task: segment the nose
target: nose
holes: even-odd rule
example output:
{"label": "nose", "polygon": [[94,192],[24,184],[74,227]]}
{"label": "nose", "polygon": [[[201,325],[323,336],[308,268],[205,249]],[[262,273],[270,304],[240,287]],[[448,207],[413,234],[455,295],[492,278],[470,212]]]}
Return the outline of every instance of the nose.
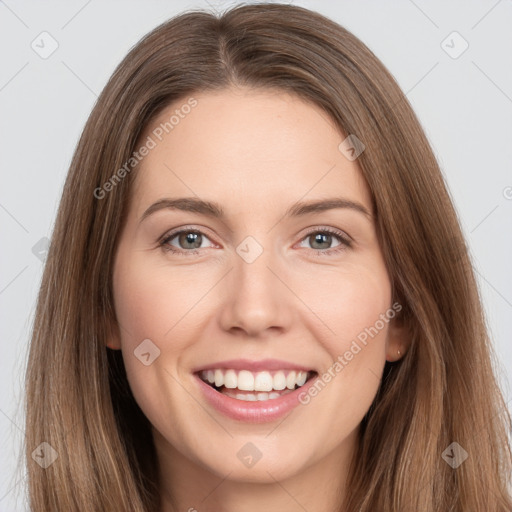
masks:
{"label": "nose", "polygon": [[286,272],[273,254],[271,250],[264,250],[253,262],[237,254],[234,258],[233,267],[224,280],[222,293],[223,298],[219,320],[223,330],[253,338],[264,338],[274,331],[274,335],[289,330],[293,320],[294,309],[297,299],[286,283],[287,279]]}

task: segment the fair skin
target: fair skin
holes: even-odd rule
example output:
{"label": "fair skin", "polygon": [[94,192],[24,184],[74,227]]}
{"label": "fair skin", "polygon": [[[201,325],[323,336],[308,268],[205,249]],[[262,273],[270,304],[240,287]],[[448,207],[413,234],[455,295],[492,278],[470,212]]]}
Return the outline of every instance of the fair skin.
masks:
{"label": "fair skin", "polygon": [[[360,423],[376,395],[386,360],[394,361],[403,356],[408,344],[406,329],[391,319],[306,406],[301,404],[280,420],[259,423],[241,422],[218,411],[202,396],[192,369],[225,359],[279,359],[306,366],[323,375],[341,355],[345,354],[359,334],[372,325],[392,306],[391,284],[376,235],[370,192],[355,161],[348,160],[337,147],[344,138],[321,109],[281,91],[231,89],[192,95],[199,103],[145,157],[137,168],[132,200],[116,254],[113,279],[115,310],[119,328],[107,344],[112,349],[121,349],[131,389],[139,406],[152,424],[159,466],[163,512],[196,510],[200,512],[254,512],[264,510],[333,512],[346,492],[345,482]],[[188,197],[219,203],[225,212],[225,219],[165,207],[140,220],[147,208],[162,199]],[[371,215],[346,207],[284,218],[284,213],[296,203],[335,197],[359,204]],[[195,246],[183,235],[167,240],[167,245],[183,253],[197,249],[195,254],[178,255],[163,249],[157,242],[172,231],[184,227],[200,230],[203,236]],[[256,239],[264,251],[250,264],[235,251],[248,235]],[[152,364],[144,365],[133,351],[147,338],[161,351]],[[241,462],[236,453],[250,441],[261,452],[261,459],[250,468]],[[167,107],[151,124],[141,138],[143,142],[156,126],[168,119],[187,99]],[[350,240],[350,246],[328,232],[322,229],[336,230]],[[323,243],[317,232],[326,234]]]}

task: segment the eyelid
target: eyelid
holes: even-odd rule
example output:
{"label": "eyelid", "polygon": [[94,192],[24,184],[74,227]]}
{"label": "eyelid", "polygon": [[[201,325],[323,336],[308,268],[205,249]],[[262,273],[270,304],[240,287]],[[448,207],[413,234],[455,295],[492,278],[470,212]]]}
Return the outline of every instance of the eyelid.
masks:
{"label": "eyelid", "polygon": [[352,237],[345,232],[339,229],[326,226],[314,226],[307,231],[300,239],[299,244],[300,244],[311,235],[317,233],[326,233],[339,239],[339,245],[331,248],[322,250],[308,249],[308,252],[312,252],[315,257],[325,257],[336,256],[345,251],[352,248],[354,240]]}
{"label": "eyelid", "polygon": [[196,232],[208,236],[209,240],[212,236],[208,234],[209,230],[205,227],[200,225],[185,225],[167,231],[157,240],[160,242],[166,239],[172,238],[177,235],[184,231],[187,232]]}
{"label": "eyelid", "polygon": [[311,228],[307,228],[306,227],[307,231],[301,240],[305,237],[311,234],[321,232],[327,232],[334,235],[338,236],[346,242],[351,244],[354,240],[349,234],[344,231],[340,229],[327,226],[317,225]]}
{"label": "eyelid", "polygon": [[211,239],[212,237],[205,231],[209,231],[203,226],[198,227],[195,225],[187,225],[177,228],[173,229],[167,232],[159,238],[157,242],[158,246],[165,248],[171,252],[193,254],[201,249],[196,249],[186,250],[175,248],[177,249],[169,249],[173,246],[168,245],[168,242],[184,232],[187,233],[193,232],[194,233],[198,233],[207,238],[211,241],[213,245],[219,245]]}

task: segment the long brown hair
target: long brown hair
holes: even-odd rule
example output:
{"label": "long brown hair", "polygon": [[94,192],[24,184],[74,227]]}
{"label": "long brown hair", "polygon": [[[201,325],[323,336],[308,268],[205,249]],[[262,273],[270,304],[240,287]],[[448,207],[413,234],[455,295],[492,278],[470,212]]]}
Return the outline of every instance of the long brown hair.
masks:
{"label": "long brown hair", "polygon": [[[125,174],[101,199],[96,192],[129,160],[146,125],[168,104],[196,93],[235,86],[284,90],[321,107],[345,135],[354,134],[367,146],[357,161],[371,191],[381,246],[392,281],[394,297],[402,306],[403,321],[408,323],[412,335],[410,349],[401,361],[387,365],[378,394],[362,423],[343,510],[365,512],[511,511],[509,480],[511,472],[510,417],[496,379],[497,366],[486,328],[473,270],[455,212],[435,158],[410,104],[387,69],[360,40],[336,23],[310,10],[291,5],[256,4],[236,6],[218,17],[204,11],[189,11],[169,20],[144,37],[118,66],[96,103],[77,146],[64,187],[39,294],[26,376],[26,453],[31,511],[106,511],[146,512],[158,510],[159,501],[155,453],[149,424],[130,392],[120,352],[107,349],[104,343],[113,329],[118,329],[113,308],[112,265],[136,170]],[[30,454],[45,441],[59,456],[44,469]],[[449,457],[462,448],[468,456],[457,468],[449,462]]]}

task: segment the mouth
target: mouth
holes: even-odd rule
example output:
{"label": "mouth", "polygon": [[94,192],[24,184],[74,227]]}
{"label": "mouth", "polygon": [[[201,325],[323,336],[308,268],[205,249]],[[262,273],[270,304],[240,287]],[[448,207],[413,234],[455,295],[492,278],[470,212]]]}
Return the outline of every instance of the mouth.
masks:
{"label": "mouth", "polygon": [[260,402],[276,400],[301,388],[307,383],[318,375],[315,370],[292,370],[288,369],[255,371],[240,369],[211,368],[195,372],[196,376],[217,392],[232,399],[247,402]]}

